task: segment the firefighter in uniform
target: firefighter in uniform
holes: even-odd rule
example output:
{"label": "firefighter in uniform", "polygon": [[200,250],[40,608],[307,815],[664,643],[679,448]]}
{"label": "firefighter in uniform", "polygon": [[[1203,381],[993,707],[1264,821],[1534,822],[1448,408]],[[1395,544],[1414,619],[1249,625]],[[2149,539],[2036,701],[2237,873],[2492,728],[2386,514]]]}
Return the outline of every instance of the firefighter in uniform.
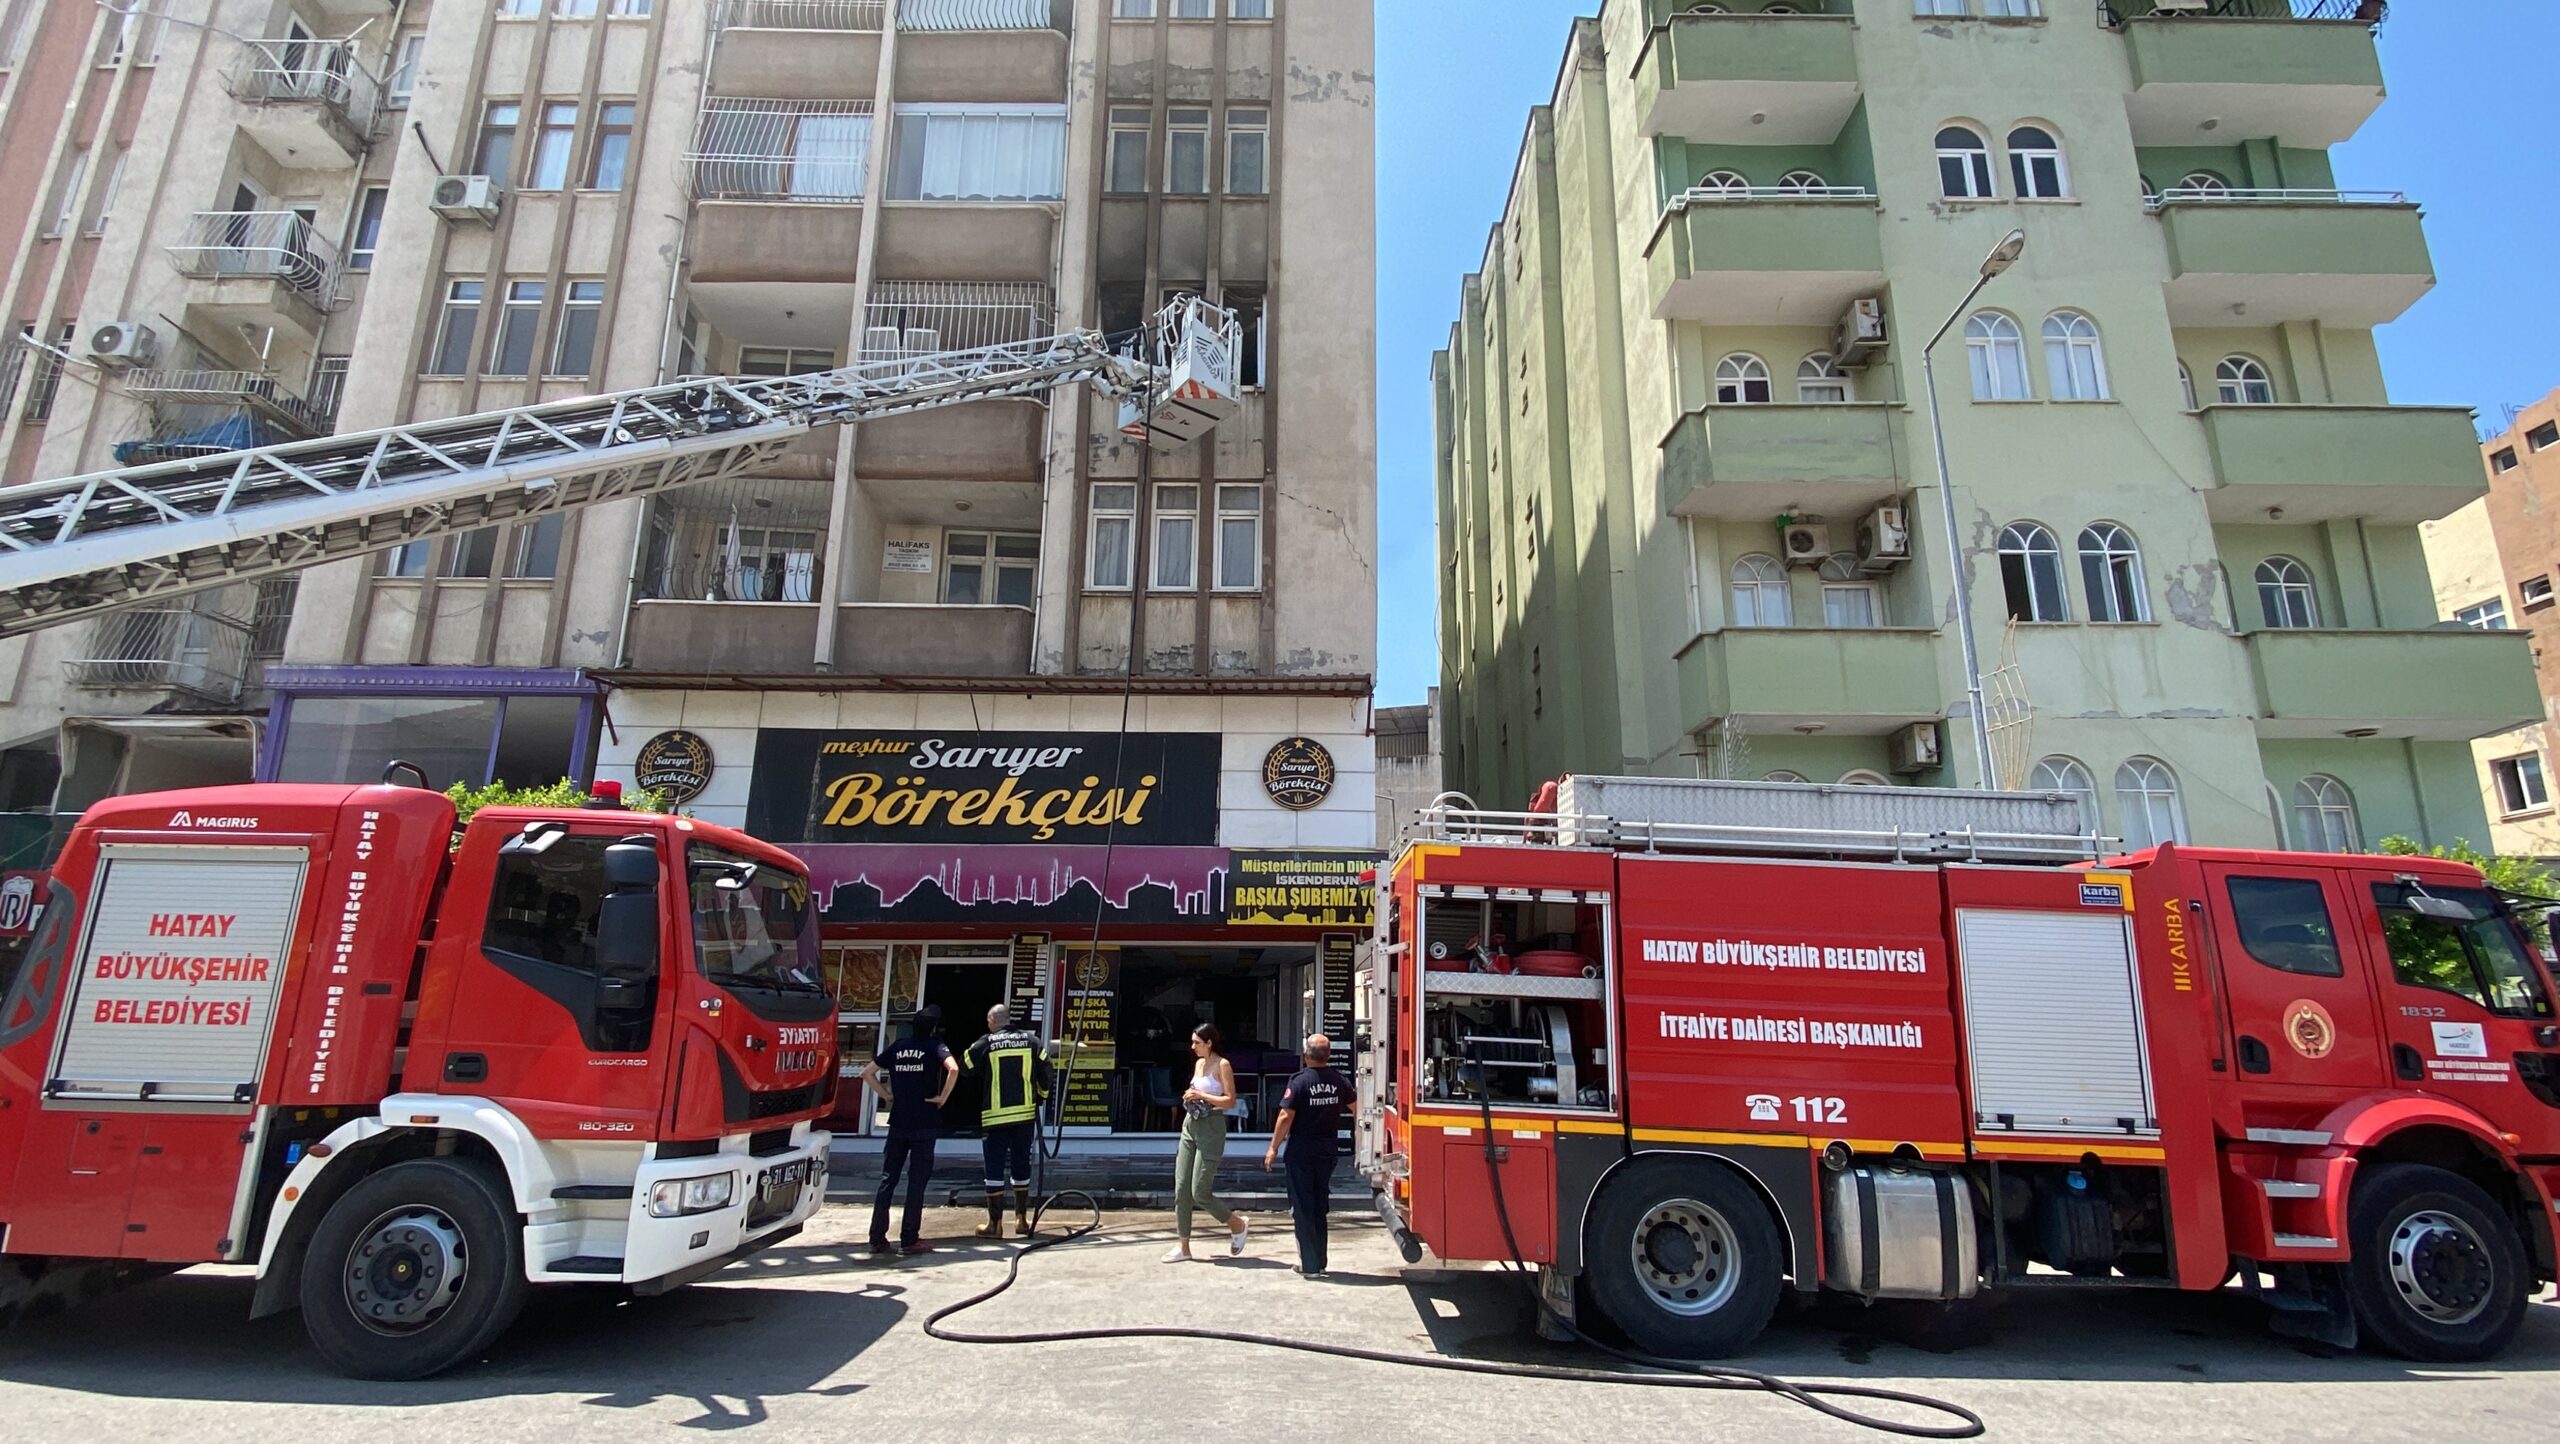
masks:
{"label": "firefighter in uniform", "polygon": [[981,1118],[989,1222],[975,1230],[981,1238],[1001,1238],[1004,1196],[1009,1185],[1016,1210],[1018,1236],[1030,1237],[1031,1150],[1036,1137],[1038,1108],[1051,1091],[1051,1069],[1036,1031],[1013,1028],[1009,1006],[998,1004],[987,1012],[988,1033],[968,1048],[963,1066],[982,1083],[985,1103]]}

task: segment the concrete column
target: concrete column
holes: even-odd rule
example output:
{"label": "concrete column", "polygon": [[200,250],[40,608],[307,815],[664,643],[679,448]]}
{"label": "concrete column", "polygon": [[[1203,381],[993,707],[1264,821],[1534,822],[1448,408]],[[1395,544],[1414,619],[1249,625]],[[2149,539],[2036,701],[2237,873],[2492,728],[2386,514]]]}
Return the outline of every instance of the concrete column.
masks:
{"label": "concrete column", "polygon": [[[895,119],[895,66],[898,35],[896,4],[883,6],[882,31],[876,75],[873,121],[866,164],[857,268],[847,351],[848,364],[861,357],[870,297],[876,279],[878,250]],[[877,554],[878,519],[868,506],[863,506],[866,551],[855,548],[857,424],[847,422],[838,428],[835,475],[826,545],[828,562],[820,591],[821,604],[814,641],[813,664],[816,671],[835,671],[837,622],[842,603],[856,599],[852,578],[860,557]]]}

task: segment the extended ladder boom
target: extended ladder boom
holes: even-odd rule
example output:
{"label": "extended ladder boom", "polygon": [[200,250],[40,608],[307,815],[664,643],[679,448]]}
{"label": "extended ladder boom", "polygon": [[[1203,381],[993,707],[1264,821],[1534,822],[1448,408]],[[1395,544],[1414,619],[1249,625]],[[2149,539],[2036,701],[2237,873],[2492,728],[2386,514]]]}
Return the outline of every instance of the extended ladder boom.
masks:
{"label": "extended ladder boom", "polygon": [[[0,636],[14,635],[144,600],[209,589],[497,523],[751,473],[813,428],[988,399],[1039,395],[1061,384],[1087,381],[1111,396],[1167,393],[1163,366],[1113,352],[1098,332],[1083,330],[973,350],[883,359],[811,375],[764,379],[712,378],[0,488]],[[1192,301],[1201,317],[1167,315],[1171,324],[1232,330],[1235,321]]]}

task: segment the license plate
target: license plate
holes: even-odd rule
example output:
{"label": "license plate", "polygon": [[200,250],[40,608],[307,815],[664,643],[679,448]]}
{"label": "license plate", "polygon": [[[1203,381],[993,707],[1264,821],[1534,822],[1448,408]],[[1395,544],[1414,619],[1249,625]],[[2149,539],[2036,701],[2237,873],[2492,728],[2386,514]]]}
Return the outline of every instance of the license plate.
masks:
{"label": "license plate", "polygon": [[812,1160],[803,1159],[765,1170],[758,1178],[757,1192],[759,1199],[769,1199],[784,1191],[803,1187],[811,1175],[814,1165]]}

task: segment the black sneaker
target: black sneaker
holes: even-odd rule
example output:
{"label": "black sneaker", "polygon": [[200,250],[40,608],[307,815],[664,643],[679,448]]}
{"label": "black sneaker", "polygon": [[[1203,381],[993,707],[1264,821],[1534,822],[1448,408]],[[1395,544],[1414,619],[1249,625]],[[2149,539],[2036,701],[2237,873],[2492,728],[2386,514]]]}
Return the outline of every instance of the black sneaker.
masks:
{"label": "black sneaker", "polygon": [[868,1244],[869,1254],[875,1259],[887,1258],[893,1255],[892,1246],[884,1239],[871,1239]]}
{"label": "black sneaker", "polygon": [[936,1246],[929,1241],[918,1240],[901,1244],[899,1249],[904,1256],[911,1256],[936,1252]]}

